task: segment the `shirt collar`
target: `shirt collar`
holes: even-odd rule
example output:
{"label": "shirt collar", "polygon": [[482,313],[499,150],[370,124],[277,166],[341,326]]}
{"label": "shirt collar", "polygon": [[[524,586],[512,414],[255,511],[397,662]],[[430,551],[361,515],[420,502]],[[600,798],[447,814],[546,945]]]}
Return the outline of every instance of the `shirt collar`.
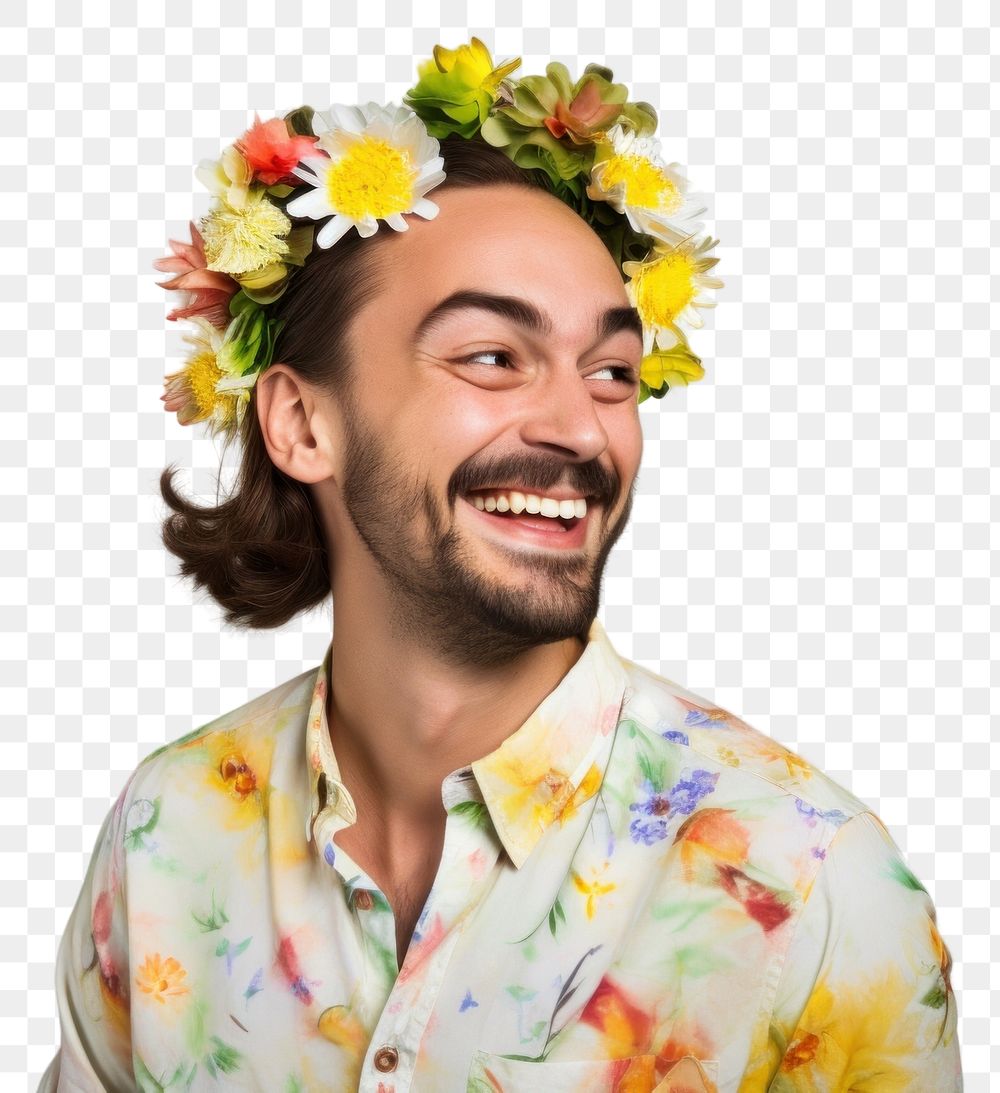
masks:
{"label": "shirt collar", "polygon": [[[600,620],[595,617],[589,628],[585,649],[560,682],[540,703],[521,726],[489,754],[448,775],[442,784],[442,801],[460,775],[471,770],[496,831],[513,864],[519,869],[547,828],[558,818],[565,822],[571,813],[599,791],[608,757],[605,747],[618,722],[628,679],[627,666],[615,650]],[[306,840],[311,838],[316,817],[327,807],[336,810],[348,824],[356,821],[356,808],[340,777],[325,714],[333,651],[332,640],[316,673],[306,725],[306,754],[309,771],[310,810],[306,825]]]}

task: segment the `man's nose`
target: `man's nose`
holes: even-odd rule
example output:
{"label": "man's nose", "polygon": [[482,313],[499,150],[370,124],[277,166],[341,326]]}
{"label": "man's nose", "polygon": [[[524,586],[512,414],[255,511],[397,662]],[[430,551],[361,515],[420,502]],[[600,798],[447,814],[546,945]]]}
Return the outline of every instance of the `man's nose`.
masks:
{"label": "man's nose", "polygon": [[544,378],[533,385],[530,407],[521,428],[521,436],[525,443],[558,450],[561,454],[582,462],[596,459],[608,445],[609,437],[601,421],[593,391],[594,383],[578,373],[576,366],[549,369]]}

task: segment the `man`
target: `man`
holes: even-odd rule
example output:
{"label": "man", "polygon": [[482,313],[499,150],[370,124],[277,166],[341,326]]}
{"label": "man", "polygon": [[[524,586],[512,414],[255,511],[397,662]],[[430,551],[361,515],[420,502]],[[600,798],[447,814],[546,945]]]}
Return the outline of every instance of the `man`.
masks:
{"label": "man", "polygon": [[[583,220],[554,200],[503,187],[485,200],[482,189],[441,194],[442,222],[398,239],[388,286],[356,319],[352,340],[370,361],[378,383],[362,384],[348,412],[302,388],[289,368],[273,366],[257,394],[268,451],[276,466],[300,481],[313,483],[334,563],[332,582],[338,640],[327,713],[342,776],[358,807],[358,821],[337,839],[377,881],[395,910],[400,964],[438,867],[445,830],[440,787],[446,774],[493,750],[515,731],[579,658],[598,606],[604,561],[626,524],[643,445],[633,383],[611,375],[623,363],[637,373],[642,353],[641,328],[610,255]],[[488,513],[473,501],[514,494],[585,500],[586,515],[569,522],[536,513]],[[601,337],[599,319],[612,315],[611,334]],[[391,324],[385,322],[390,299],[400,301]],[[451,240],[467,240],[461,261]],[[468,293],[445,308],[431,304]],[[393,681],[391,687],[372,687],[373,678]]]}
{"label": "man", "polygon": [[[131,1040],[143,1039],[137,1056],[108,979],[101,1011],[63,1007],[63,1062],[83,1089],[86,1075],[122,1090],[133,1062],[142,1089],[218,1080],[232,1089],[653,1089],[714,1089],[955,1089],[961,1083],[949,962],[929,901],[870,811],[805,762],[704,700],[617,657],[595,617],[604,562],[625,525],[643,446],[633,384],[613,368],[637,368],[642,348],[613,259],[587,225],[552,197],[502,188],[442,193],[438,218],[396,239],[383,293],[369,300],[351,329],[360,367],[378,370],[378,383],[355,384],[349,408],[302,385],[281,362],[259,380],[258,415],[273,463],[314,490],[331,547],[335,637],[326,664],[218,722],[212,752],[222,779],[246,779],[247,812],[215,805],[203,762],[185,763],[186,738],[173,744],[173,764],[148,765],[118,808],[129,859],[128,903],[107,904],[95,930],[98,947],[132,962]],[[297,822],[305,773],[277,768],[311,718],[320,810],[306,842]],[[587,503],[583,519],[489,513],[474,500],[520,494]],[[186,795],[192,821],[166,837],[155,816]],[[217,830],[232,869],[200,884]],[[105,878],[122,864],[98,842],[96,858]],[[267,803],[251,794],[271,763]]]}
{"label": "man", "polygon": [[[274,465],[313,490],[331,555],[335,634],[324,663],[145,759],[106,820],[59,959],[64,1089],[161,1089],[374,1090],[636,1090],[961,1089],[951,964],[928,897],[878,820],[858,798],[733,715],[617,655],[596,616],[605,561],[627,523],[643,447],[634,387],[643,341],[614,260],[588,225],[553,196],[501,187],[441,192],[439,216],[395,239],[382,288],[358,314],[350,333],[364,377],[346,402],[319,394],[279,360],[259,379],[256,413]],[[574,518],[519,511],[522,496],[573,504]],[[56,1089],[57,1057],[41,1089]]]}

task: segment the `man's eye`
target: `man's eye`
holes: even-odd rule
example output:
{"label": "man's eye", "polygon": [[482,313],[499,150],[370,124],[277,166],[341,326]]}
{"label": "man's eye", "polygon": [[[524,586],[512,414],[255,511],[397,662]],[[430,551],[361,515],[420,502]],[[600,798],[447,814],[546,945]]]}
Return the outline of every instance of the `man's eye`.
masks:
{"label": "man's eye", "polygon": [[630,366],[606,366],[595,373],[591,375],[598,375],[602,372],[608,372],[612,373],[612,378],[631,384],[636,381],[636,373],[634,368]]}
{"label": "man's eye", "polygon": [[508,363],[504,367],[509,366],[510,362],[510,356],[506,351],[498,350],[485,350],[459,359],[461,363],[471,363],[476,362],[479,357],[490,356],[498,358],[502,358]]}
{"label": "man's eye", "polygon": [[[610,373],[613,380],[633,385],[637,379],[636,369],[629,365],[608,365],[594,373],[590,376],[599,376],[603,373]],[[486,357],[493,357],[502,362],[494,366],[508,369],[512,363],[511,355],[507,351],[501,350],[484,350],[458,359],[462,363],[479,363],[479,358]]]}

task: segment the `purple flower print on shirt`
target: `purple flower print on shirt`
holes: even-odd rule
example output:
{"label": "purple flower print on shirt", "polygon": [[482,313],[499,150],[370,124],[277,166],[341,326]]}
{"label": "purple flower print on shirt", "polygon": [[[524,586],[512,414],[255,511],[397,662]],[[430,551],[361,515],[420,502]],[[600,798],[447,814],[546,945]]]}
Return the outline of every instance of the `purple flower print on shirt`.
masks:
{"label": "purple flower print on shirt", "polygon": [[634,819],[630,826],[630,833],[636,842],[641,840],[649,845],[666,837],[670,819],[675,813],[690,814],[701,800],[714,790],[719,773],[698,768],[693,770],[685,766],[679,779],[666,794],[655,792],[655,787],[648,777],[643,781],[647,795],[645,800],[634,802],[629,806],[630,811],[640,812],[645,817],[652,817],[648,821],[641,817]]}

